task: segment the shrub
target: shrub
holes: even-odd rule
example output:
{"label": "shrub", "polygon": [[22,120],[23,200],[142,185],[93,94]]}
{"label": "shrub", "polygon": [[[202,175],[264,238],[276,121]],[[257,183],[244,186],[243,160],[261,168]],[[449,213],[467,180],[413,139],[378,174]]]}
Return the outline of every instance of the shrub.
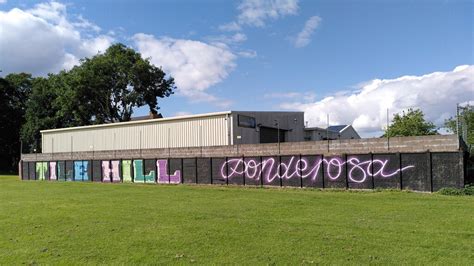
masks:
{"label": "shrub", "polygon": [[443,188],[437,192],[440,194],[443,195],[452,195],[456,196],[469,195],[471,196],[474,195],[474,186],[472,185],[467,185],[463,188],[459,188],[461,189],[455,188]]}

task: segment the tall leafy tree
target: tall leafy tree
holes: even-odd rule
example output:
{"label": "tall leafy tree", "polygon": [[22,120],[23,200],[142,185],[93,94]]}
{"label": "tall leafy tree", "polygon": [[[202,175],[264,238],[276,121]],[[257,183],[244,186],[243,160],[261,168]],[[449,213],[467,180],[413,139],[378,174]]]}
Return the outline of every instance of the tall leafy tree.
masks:
{"label": "tall leafy tree", "polygon": [[393,119],[391,124],[385,131],[384,137],[408,136],[412,136],[433,135],[438,134],[436,130],[436,126],[431,122],[425,120],[424,115],[422,111],[418,109],[413,109],[409,108],[407,112],[404,111],[400,114],[396,114]]}
{"label": "tall leafy tree", "polygon": [[4,78],[0,78],[0,161],[0,172],[13,172],[17,170],[17,165],[20,155],[20,130],[21,126],[25,121],[25,115],[27,104],[27,100],[31,92],[32,84],[34,80],[30,74],[22,73],[17,74],[9,74]]}
{"label": "tall leafy tree", "polygon": [[130,120],[133,113],[133,108],[148,105],[151,113],[156,114],[159,108],[157,98],[169,97],[175,88],[174,79],[168,76],[159,68],[151,64],[148,59],[143,59],[139,53],[121,44],[115,44],[107,49],[105,53],[82,60],[81,64],[67,73],[65,82],[60,83],[62,87],[69,91],[59,96],[60,106],[68,112],[72,112],[76,124],[95,124]]}

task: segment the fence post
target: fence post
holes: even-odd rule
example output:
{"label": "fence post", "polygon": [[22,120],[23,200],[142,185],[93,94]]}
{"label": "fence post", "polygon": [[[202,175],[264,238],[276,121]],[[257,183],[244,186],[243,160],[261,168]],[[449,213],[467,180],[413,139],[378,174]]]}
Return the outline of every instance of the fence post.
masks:
{"label": "fence post", "polygon": [[229,172],[228,161],[228,157],[225,157],[226,169],[226,185],[230,184],[229,183]]}
{"label": "fence post", "polygon": [[322,176],[322,187],[324,190],[325,186],[325,182],[324,177],[325,176],[324,171],[324,156],[325,155],[321,154],[321,168],[322,172],[321,170]]}
{"label": "fence post", "polygon": [[212,157],[208,158],[210,159],[210,174],[211,184],[213,184],[213,172],[212,161]]}
{"label": "fence post", "polygon": [[349,189],[348,171],[348,166],[347,168],[348,164],[347,161],[348,155],[346,154],[344,155],[345,159],[345,165],[344,163],[345,172],[345,181],[346,189]]}
{"label": "fence post", "polygon": [[242,159],[243,175],[243,184],[245,187],[246,183],[246,168],[245,157],[243,154]]}
{"label": "fence post", "polygon": [[303,188],[303,181],[302,172],[301,165],[302,155],[300,154],[299,153],[298,169],[299,174],[300,178],[300,188]]}
{"label": "fence post", "polygon": [[403,190],[403,185],[402,170],[402,153],[397,154],[399,155],[399,176],[400,190]]}
{"label": "fence post", "polygon": [[195,184],[198,184],[198,168],[197,157],[195,157]]}
{"label": "fence post", "polygon": [[263,167],[262,156],[259,157],[260,163],[260,169],[259,176],[261,187],[263,187]]}
{"label": "fence post", "polygon": [[283,180],[281,174],[281,156],[282,155],[278,156],[279,160],[279,163],[277,167],[278,171],[278,174],[280,182],[280,187],[283,187]]}
{"label": "fence post", "polygon": [[432,162],[432,154],[428,149],[427,153],[429,162],[429,167],[428,171],[429,169],[430,183],[430,191],[432,194],[433,190],[433,179]]}
{"label": "fence post", "polygon": [[375,189],[375,185],[374,174],[373,161],[374,155],[371,151],[370,155],[371,157],[371,169],[372,185],[372,189]]}

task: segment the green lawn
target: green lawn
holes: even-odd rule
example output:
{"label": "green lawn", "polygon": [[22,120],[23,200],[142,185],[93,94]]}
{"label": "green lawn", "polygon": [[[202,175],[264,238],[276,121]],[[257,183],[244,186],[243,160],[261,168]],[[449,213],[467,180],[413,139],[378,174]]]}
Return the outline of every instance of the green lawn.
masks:
{"label": "green lawn", "polygon": [[474,260],[474,197],[461,197],[391,191],[379,192],[348,192],[301,189],[263,189],[213,186],[114,184],[32,181],[21,181],[11,176],[0,176],[0,264],[59,264],[135,263],[262,264],[347,263],[472,264]]}

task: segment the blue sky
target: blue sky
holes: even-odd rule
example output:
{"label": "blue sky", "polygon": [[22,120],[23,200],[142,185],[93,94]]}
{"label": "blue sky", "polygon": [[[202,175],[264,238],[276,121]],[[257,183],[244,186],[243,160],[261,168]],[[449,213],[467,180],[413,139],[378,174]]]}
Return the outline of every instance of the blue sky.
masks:
{"label": "blue sky", "polygon": [[[311,125],[323,126],[328,112],[332,124],[351,123],[366,136],[377,135],[383,126],[387,107],[392,114],[410,107],[422,108],[430,119],[439,125],[454,112],[456,102],[468,102],[474,100],[473,1],[336,1],[250,0],[234,1],[63,1],[57,2],[9,0],[0,5],[0,67],[5,73],[25,71],[40,75],[70,67],[81,57],[92,55],[114,42],[122,42],[136,49],[176,78],[179,89],[174,96],[160,101],[161,111],[165,116],[226,110],[298,110],[306,112],[306,119]],[[136,115],[147,114],[146,107],[136,110]],[[31,54],[35,49],[44,54],[43,58]],[[31,39],[30,44],[15,44],[26,39]],[[13,53],[18,55],[15,60],[6,58]]]}

